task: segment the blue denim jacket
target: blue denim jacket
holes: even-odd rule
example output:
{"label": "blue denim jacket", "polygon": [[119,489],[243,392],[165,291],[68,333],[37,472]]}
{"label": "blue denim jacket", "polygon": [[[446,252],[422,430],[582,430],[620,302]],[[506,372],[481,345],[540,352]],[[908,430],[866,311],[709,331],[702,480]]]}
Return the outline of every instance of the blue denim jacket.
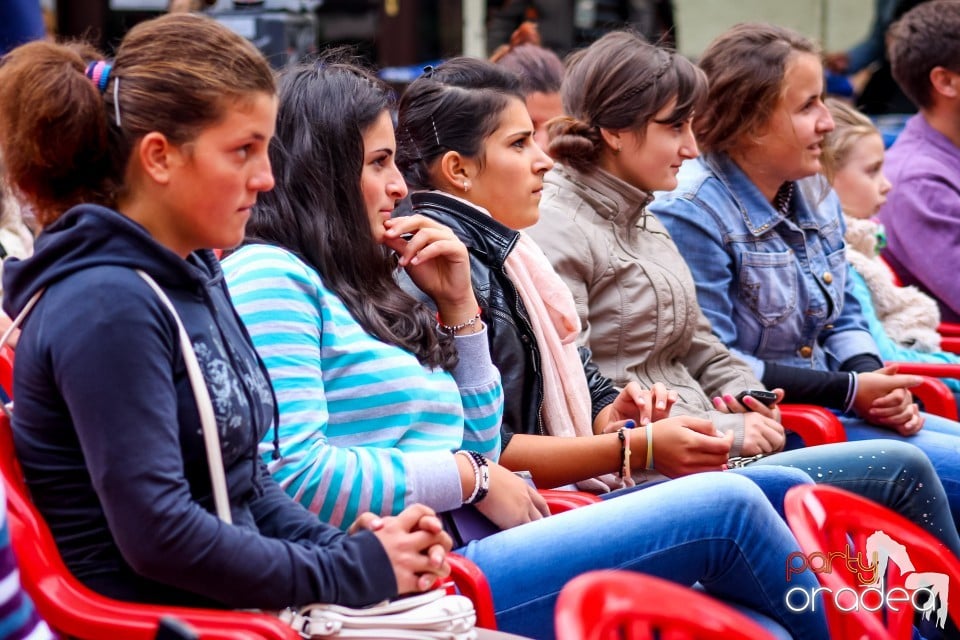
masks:
{"label": "blue denim jacket", "polygon": [[751,181],[727,155],[717,154],[685,162],[675,191],[660,195],[650,208],[665,225],[693,272],[700,304],[718,337],[753,366],[756,374],[762,378],[765,361],[810,368],[836,370],[847,358],[864,353],[877,354],[877,348],[862,316],[861,307],[853,295],[844,252],[844,228],[838,199],[818,175],[797,182],[789,217],[774,209]]}

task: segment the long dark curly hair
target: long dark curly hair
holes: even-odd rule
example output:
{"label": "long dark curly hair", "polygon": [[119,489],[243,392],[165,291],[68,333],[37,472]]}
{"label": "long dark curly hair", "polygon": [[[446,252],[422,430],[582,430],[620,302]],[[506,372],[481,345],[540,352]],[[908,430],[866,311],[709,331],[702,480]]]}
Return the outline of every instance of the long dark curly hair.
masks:
{"label": "long dark curly hair", "polygon": [[247,226],[247,242],[261,242],[280,246],[294,253],[319,272],[326,285],[337,294],[365,330],[381,340],[412,352],[423,365],[451,370],[458,362],[452,337],[438,334],[431,311],[402,290],[395,279],[396,260],[393,253],[375,242],[360,186],[363,158],[363,132],[384,112],[395,105],[394,93],[383,82],[339,52],[285,72],[280,77],[277,127],[269,151],[276,182],[274,190],[261,194]]}

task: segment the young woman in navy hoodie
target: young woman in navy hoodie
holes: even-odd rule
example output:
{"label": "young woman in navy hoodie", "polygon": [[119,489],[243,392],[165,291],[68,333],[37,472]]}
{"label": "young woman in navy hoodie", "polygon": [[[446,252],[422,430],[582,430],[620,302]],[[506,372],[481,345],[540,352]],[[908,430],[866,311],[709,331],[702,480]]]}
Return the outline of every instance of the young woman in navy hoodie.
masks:
{"label": "young woman in navy hoodie", "polygon": [[[38,290],[46,290],[25,320],[16,355],[14,437],[17,454],[36,505],[50,526],[67,566],[83,582],[102,594],[128,600],[274,609],[320,601],[357,606],[424,589],[449,570],[444,557],[451,544],[432,511],[416,504],[392,518],[362,514],[348,534],[321,522],[282,492],[257,456],[257,444],[271,428],[276,406],[267,376],[232,307],[217,260],[208,248],[238,245],[257,194],[274,186],[266,147],[274,131],[277,103],[273,73],[252,44],[211,20],[193,15],[170,15],[136,26],[125,38],[112,65],[85,57],[86,49],[41,42],[25,45],[9,54],[0,68],[0,145],[12,185],[33,204],[43,227],[33,258],[10,262],[4,272],[4,310],[15,317]],[[216,516],[197,408],[185,368],[175,319],[135,270],[148,272],[172,301],[196,351],[213,404],[221,445],[233,525]]]}

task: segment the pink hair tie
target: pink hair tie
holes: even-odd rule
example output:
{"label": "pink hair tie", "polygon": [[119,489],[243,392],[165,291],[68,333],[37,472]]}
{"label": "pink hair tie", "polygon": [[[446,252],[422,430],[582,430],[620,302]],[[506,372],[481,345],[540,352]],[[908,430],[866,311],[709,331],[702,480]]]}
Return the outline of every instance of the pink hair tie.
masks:
{"label": "pink hair tie", "polygon": [[108,82],[112,66],[105,61],[101,60],[89,64],[86,69],[85,74],[93,83],[101,93],[105,90]]}

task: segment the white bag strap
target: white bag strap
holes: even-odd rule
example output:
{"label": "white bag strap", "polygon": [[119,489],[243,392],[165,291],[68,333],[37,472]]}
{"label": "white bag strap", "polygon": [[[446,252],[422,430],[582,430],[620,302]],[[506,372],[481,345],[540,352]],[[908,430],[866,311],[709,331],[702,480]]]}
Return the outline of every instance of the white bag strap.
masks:
{"label": "white bag strap", "polygon": [[25,306],[12,322],[0,338],[0,350],[8,344],[9,340],[13,333],[21,324],[40,298],[44,292],[46,288],[41,288],[30,298]]}
{"label": "white bag strap", "polygon": [[[19,327],[45,291],[45,288],[41,288],[29,299],[27,303],[18,315],[13,320],[9,326],[0,337],[0,349],[6,347],[15,330]],[[0,409],[12,422],[12,403],[9,402],[0,404]]]}
{"label": "white bag strap", "polygon": [[[232,523],[219,438],[212,403],[195,352],[177,311],[168,297],[155,281],[144,270],[136,269],[137,274],[151,287],[171,313],[177,325],[183,356],[199,413],[207,456],[216,511],[219,518],[228,524]],[[14,330],[18,328],[45,291],[42,287],[30,299],[0,338],[0,348],[5,347]],[[2,408],[9,413],[7,407]]]}
{"label": "white bag strap", "polygon": [[228,524],[232,522],[219,437],[212,402],[193,346],[178,314],[169,298],[154,280],[144,270],[136,269],[137,273],[154,291],[169,310],[177,324],[183,356],[199,413],[207,456],[214,501],[218,517]]}

